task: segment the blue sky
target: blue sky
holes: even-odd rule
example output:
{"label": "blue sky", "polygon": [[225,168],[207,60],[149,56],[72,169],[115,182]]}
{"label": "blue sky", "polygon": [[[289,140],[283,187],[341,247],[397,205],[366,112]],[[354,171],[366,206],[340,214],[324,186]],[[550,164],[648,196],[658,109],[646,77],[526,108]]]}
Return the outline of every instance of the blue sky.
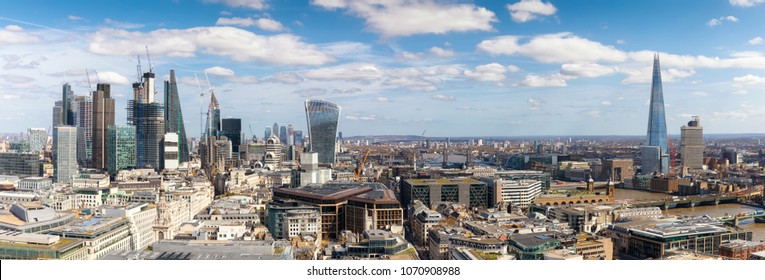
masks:
{"label": "blue sky", "polygon": [[[124,108],[132,96],[129,84],[136,80],[136,55],[141,55],[143,70],[148,68],[144,47],[148,45],[157,78],[166,79],[170,69],[176,69],[188,135],[199,134],[200,99],[195,74],[203,81],[206,72],[219,99],[224,117],[238,117],[260,137],[266,125],[293,123],[297,130],[306,128],[302,101],[311,97],[335,102],[342,107],[340,129],[345,135],[418,134],[427,129],[430,136],[613,135],[642,135],[646,131],[652,53],[660,52],[669,132],[675,135],[691,115],[700,115],[706,133],[764,133],[765,127],[756,124],[765,117],[765,17],[765,0],[673,1],[543,1],[327,0],[297,1],[242,0],[181,0],[173,1],[15,1],[3,4],[0,20],[0,132],[20,132],[29,127],[50,127],[52,104],[60,98],[61,84],[71,82],[76,95],[87,95],[88,89],[85,68],[97,71],[99,81],[110,82],[119,108]],[[125,123],[125,109],[117,111],[117,123]]]}

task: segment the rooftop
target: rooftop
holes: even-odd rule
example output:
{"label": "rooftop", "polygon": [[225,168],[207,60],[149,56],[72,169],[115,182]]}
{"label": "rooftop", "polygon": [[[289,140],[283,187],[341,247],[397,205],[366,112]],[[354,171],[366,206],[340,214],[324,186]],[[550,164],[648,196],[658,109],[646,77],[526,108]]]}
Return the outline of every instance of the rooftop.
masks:
{"label": "rooftop", "polygon": [[343,199],[374,190],[374,186],[379,185],[379,183],[355,183],[351,182],[343,183],[331,182],[324,184],[310,184],[306,186],[297,188],[282,188],[274,189],[274,194],[278,193],[295,195],[324,200],[334,200]]}
{"label": "rooftop", "polygon": [[486,184],[478,180],[470,178],[451,178],[449,179],[443,178],[441,179],[406,179],[406,181],[413,185],[434,184],[458,184],[462,183],[473,184]]}
{"label": "rooftop", "polygon": [[57,232],[69,233],[92,234],[96,233],[100,231],[109,229],[109,228],[122,222],[126,219],[125,218],[119,217],[90,217],[76,220],[75,222],[62,228]]}
{"label": "rooftop", "polygon": [[511,237],[510,240],[516,243],[525,247],[534,247],[542,245],[551,242],[558,241],[558,239],[552,238],[549,234],[541,233],[532,233],[528,234],[518,234]]}

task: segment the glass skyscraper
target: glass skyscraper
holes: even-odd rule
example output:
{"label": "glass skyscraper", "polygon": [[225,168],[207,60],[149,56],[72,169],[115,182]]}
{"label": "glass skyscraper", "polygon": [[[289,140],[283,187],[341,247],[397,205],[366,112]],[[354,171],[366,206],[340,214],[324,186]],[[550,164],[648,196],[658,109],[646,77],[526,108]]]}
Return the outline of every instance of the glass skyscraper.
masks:
{"label": "glass skyscraper", "polygon": [[110,175],[114,175],[118,173],[119,170],[131,167],[135,167],[137,164],[136,157],[137,153],[136,148],[136,130],[134,126],[130,125],[112,125],[108,127],[108,137],[107,141],[108,153],[108,168]]}
{"label": "glass skyscraper", "polygon": [[318,153],[319,164],[334,164],[335,160],[336,146],[336,139],[338,127],[338,122],[341,109],[337,104],[321,100],[306,100],[305,105],[310,145],[309,151]]}
{"label": "glass skyscraper", "polygon": [[222,134],[228,138],[231,142],[232,148],[233,153],[239,153],[239,147],[241,143],[241,119],[237,118],[227,118],[222,120]]}
{"label": "glass skyscraper", "polygon": [[[659,158],[653,158],[654,153],[649,153],[643,156],[643,161],[652,162],[651,166],[658,166],[659,170],[643,170],[643,173],[649,173],[655,171],[659,171],[663,173],[667,173],[669,163],[667,133],[664,102],[659,59],[658,54],[655,54],[654,59],[649,113],[649,117],[647,129],[647,140],[645,146],[654,147],[659,147]],[[652,163],[654,161],[659,164]]]}
{"label": "glass skyscraper", "polygon": [[178,136],[178,157],[179,162],[189,162],[189,151],[181,107],[176,79],[174,72],[174,70],[170,70],[170,76],[169,81],[165,81],[164,86],[165,119],[165,133],[176,133]]}
{"label": "glass skyscraper", "polygon": [[207,136],[218,136],[221,131],[221,125],[220,106],[214,93],[214,91],[211,95],[210,103],[208,109],[208,116],[206,126]]}
{"label": "glass skyscraper", "polygon": [[53,153],[54,173],[54,181],[60,183],[72,183],[72,176],[76,174],[78,170],[77,157],[77,128],[73,126],[60,126],[55,128],[53,137],[54,141]]}

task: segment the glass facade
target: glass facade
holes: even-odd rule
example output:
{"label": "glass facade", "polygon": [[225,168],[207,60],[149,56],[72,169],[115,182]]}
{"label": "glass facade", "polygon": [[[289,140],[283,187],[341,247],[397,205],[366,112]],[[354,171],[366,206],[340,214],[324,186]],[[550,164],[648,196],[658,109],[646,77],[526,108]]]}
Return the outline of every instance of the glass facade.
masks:
{"label": "glass facade", "polygon": [[237,118],[227,118],[222,120],[222,134],[228,138],[231,142],[232,148],[232,152],[239,153],[240,151],[239,147],[241,143],[241,119]]}
{"label": "glass facade", "polygon": [[170,81],[165,81],[164,85],[165,117],[165,132],[169,133],[172,132],[177,133],[178,137],[178,150],[179,162],[189,162],[189,151],[183,116],[180,103],[178,90],[174,70],[170,70]]}
{"label": "glass facade", "polygon": [[108,138],[107,142],[108,150],[108,169],[110,174],[112,175],[116,174],[119,170],[136,166],[136,132],[134,126],[126,125],[120,125],[118,126],[110,126],[108,130]]}
{"label": "glass facade", "polygon": [[660,147],[660,159],[661,165],[659,171],[666,173],[668,170],[668,159],[666,155],[668,150],[667,133],[663,95],[659,58],[657,53],[654,58],[651,94],[650,100],[649,115],[647,130],[647,137],[646,146],[656,146]]}
{"label": "glass facade", "polygon": [[336,145],[336,139],[338,126],[338,122],[341,109],[337,104],[321,100],[306,100],[305,105],[308,128],[308,132],[310,141],[310,151],[318,153],[319,164],[333,164],[335,161]]}

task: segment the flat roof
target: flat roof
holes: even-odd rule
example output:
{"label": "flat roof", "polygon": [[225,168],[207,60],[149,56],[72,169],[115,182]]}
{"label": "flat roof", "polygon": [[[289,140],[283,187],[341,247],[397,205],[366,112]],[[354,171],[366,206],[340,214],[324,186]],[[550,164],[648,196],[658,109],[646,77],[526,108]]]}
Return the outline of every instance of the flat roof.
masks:
{"label": "flat roof", "polygon": [[374,188],[368,185],[364,185],[363,183],[355,183],[351,184],[310,184],[306,186],[297,188],[278,188],[274,189],[274,194],[279,193],[288,194],[322,200],[338,200],[348,198],[360,194],[372,191]]}
{"label": "flat roof", "polygon": [[485,184],[485,183],[475,179],[469,178],[443,178],[439,179],[406,179],[406,181],[413,185],[432,184],[457,184],[461,183],[476,184]]}
{"label": "flat roof", "polygon": [[123,221],[126,218],[118,217],[91,217],[89,218],[76,220],[74,223],[65,226],[56,232],[74,233],[91,234],[107,229],[113,225]]}
{"label": "flat roof", "polygon": [[548,237],[549,233],[531,233],[527,234],[519,234],[511,236],[510,240],[515,242],[526,247],[532,247],[537,246],[553,241],[558,241],[558,239],[549,236]]}

